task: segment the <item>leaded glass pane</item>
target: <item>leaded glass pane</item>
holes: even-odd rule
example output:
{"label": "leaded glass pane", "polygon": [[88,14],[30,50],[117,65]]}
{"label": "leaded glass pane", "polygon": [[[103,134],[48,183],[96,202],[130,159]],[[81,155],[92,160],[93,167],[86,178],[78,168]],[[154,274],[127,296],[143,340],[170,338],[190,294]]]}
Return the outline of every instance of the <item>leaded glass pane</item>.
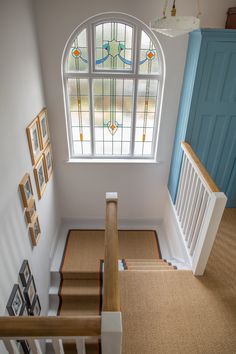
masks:
{"label": "leaded glass pane", "polygon": [[141,38],[140,53],[139,70],[140,74],[160,74],[160,64],[159,55],[153,43],[150,38],[146,33],[146,32],[142,31]]}
{"label": "leaded glass pane", "polygon": [[146,80],[139,80],[138,83],[136,118],[135,140],[134,145],[134,155],[151,155],[153,152],[153,145],[154,141],[153,137],[155,122],[156,111],[158,90],[158,80],[153,80],[148,79]]}
{"label": "leaded glass pane", "polygon": [[91,155],[91,144],[90,121],[89,96],[89,84],[87,79],[79,79],[69,78],[67,83],[68,97],[69,107],[71,122],[71,131],[72,145],[74,156],[85,155]]}
{"label": "leaded glass pane", "polygon": [[67,60],[67,71],[70,72],[78,71],[79,72],[87,72],[88,70],[88,57],[87,36],[87,31],[85,28],[84,30],[80,32],[78,36],[75,39],[69,52]]}
{"label": "leaded glass pane", "polygon": [[95,65],[96,69],[101,70],[132,70],[133,62],[133,28],[125,24],[116,22],[109,22],[100,24],[95,27]]}
{"label": "leaded glass pane", "polygon": [[94,112],[95,147],[95,154],[99,155],[103,154],[108,155],[127,155],[130,149],[131,139],[131,129],[133,106],[133,87],[134,85],[133,80],[125,79],[93,79],[93,90],[94,94],[93,98]]}

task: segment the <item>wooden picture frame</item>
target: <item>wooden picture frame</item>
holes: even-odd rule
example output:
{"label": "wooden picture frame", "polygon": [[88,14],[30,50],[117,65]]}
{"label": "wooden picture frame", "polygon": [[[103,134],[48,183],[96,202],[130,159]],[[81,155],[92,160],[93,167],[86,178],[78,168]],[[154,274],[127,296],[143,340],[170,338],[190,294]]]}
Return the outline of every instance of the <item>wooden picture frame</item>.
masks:
{"label": "wooden picture frame", "polygon": [[36,215],[36,206],[34,198],[33,197],[31,201],[30,201],[28,206],[25,211],[26,219],[28,223],[28,224],[32,223],[32,222]]}
{"label": "wooden picture frame", "polygon": [[18,284],[14,284],[13,288],[6,306],[8,312],[10,316],[20,316],[24,308],[24,306],[25,302],[20,288]]}
{"label": "wooden picture frame", "polygon": [[46,147],[49,142],[50,139],[49,134],[49,129],[47,113],[47,109],[45,108],[43,108],[39,114],[38,117],[39,123],[40,141],[41,150],[42,150]]}
{"label": "wooden picture frame", "polygon": [[46,179],[47,183],[52,173],[53,165],[52,166],[53,161],[52,156],[51,144],[48,144],[43,153],[44,155],[45,172]]}
{"label": "wooden picture frame", "polygon": [[30,315],[33,316],[40,316],[41,310],[41,306],[38,295],[36,294],[33,301],[30,311]]}
{"label": "wooden picture frame", "polygon": [[41,153],[40,134],[39,121],[37,116],[28,126],[26,129],[29,147],[31,157],[32,165],[36,165],[35,164],[38,160],[40,157]]}
{"label": "wooden picture frame", "polygon": [[29,265],[28,260],[24,260],[22,264],[20,269],[19,274],[23,287],[26,287],[30,278],[31,274],[31,271]]}
{"label": "wooden picture frame", "polygon": [[34,169],[34,173],[36,184],[38,196],[39,199],[41,199],[44,191],[46,187],[46,179],[45,168],[44,155],[42,155],[39,160]]}
{"label": "wooden picture frame", "polygon": [[33,196],[33,191],[30,176],[27,172],[22,179],[19,184],[19,187],[23,204],[24,207],[27,208],[34,197]]}
{"label": "wooden picture frame", "polygon": [[34,277],[31,275],[27,284],[27,285],[24,289],[24,295],[26,302],[27,305],[30,312],[31,306],[32,308],[33,303],[36,293],[36,288],[35,284]]}
{"label": "wooden picture frame", "polygon": [[29,232],[31,237],[32,245],[35,246],[36,246],[40,238],[41,234],[41,230],[37,214],[36,215],[34,219],[33,219],[31,224],[29,226]]}

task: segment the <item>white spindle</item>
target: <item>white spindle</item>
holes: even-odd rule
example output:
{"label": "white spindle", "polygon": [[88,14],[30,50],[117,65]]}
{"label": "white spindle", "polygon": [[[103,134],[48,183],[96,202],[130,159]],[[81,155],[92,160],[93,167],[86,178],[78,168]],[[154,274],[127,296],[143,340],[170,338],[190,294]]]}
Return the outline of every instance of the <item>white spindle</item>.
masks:
{"label": "white spindle", "polygon": [[195,248],[195,246],[197,242],[201,228],[204,222],[204,217],[208,200],[208,195],[206,191],[205,190],[202,199],[201,206],[199,211],[198,218],[196,225],[196,226],[190,247],[190,255],[192,256],[194,252]]}
{"label": "white spindle", "polygon": [[186,235],[186,229],[187,223],[189,219],[190,209],[191,211],[192,200],[194,192],[195,186],[196,188],[195,182],[197,177],[195,172],[193,168],[191,171],[191,176],[189,188],[188,199],[186,205],[186,215],[183,222],[182,226],[184,235]]}
{"label": "white spindle", "polygon": [[64,351],[62,339],[58,339],[54,338],[53,340],[52,338],[52,344],[55,354],[64,354]]}
{"label": "white spindle", "polygon": [[185,233],[185,240],[188,241],[190,234],[190,228],[192,223],[194,212],[196,208],[196,204],[200,188],[200,179],[199,179],[196,174],[196,181],[194,185],[194,189],[193,196],[191,200],[191,204],[190,208],[189,215],[185,228],[184,235]]}
{"label": "white spindle", "polygon": [[37,339],[27,338],[27,341],[30,347],[32,354],[43,354],[39,341]]}
{"label": "white spindle", "polygon": [[85,338],[81,337],[77,337],[79,338],[76,338],[76,344],[77,354],[86,354]]}
{"label": "white spindle", "polygon": [[182,192],[183,186],[183,177],[185,168],[186,160],[186,156],[184,155],[183,154],[182,165],[179,181],[179,187],[177,192],[176,203],[176,209],[178,216],[179,214],[180,204]]}
{"label": "white spindle", "polygon": [[190,168],[191,167],[189,162],[187,159],[186,164],[186,171],[184,175],[183,189],[182,194],[180,209],[179,219],[182,224],[183,212],[186,201],[187,189],[188,180],[189,176]]}
{"label": "white spindle", "polygon": [[9,354],[21,354],[19,347],[19,343],[17,344],[15,340],[5,339],[4,338],[3,343],[6,349]]}
{"label": "white spindle", "polygon": [[201,184],[200,187],[195,208],[193,215],[193,220],[192,218],[190,229],[189,236],[187,244],[188,249],[189,248],[192,242],[197,225],[199,213],[200,212],[200,208],[204,191],[203,187]]}

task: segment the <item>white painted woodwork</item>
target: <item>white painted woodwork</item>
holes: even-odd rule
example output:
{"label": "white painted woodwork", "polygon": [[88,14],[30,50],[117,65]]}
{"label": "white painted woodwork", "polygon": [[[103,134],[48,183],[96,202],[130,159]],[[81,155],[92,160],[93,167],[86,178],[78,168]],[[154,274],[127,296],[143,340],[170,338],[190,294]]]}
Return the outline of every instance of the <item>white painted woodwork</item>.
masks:
{"label": "white painted woodwork", "polygon": [[76,340],[76,344],[77,354],[86,354],[85,338],[81,337],[77,337]]}
{"label": "white painted woodwork", "polygon": [[216,235],[219,225],[226,203],[227,199],[224,193],[219,192],[217,187],[191,148],[187,143],[182,143],[181,145],[184,152],[176,201],[175,206],[175,216],[177,220],[190,262],[192,266],[192,270],[195,275],[203,275]]}
{"label": "white painted woodwork", "polygon": [[54,338],[53,340],[52,338],[52,344],[55,354],[64,354],[64,351],[62,339],[58,339]]}
{"label": "white painted woodwork", "polygon": [[5,347],[5,348],[9,354],[21,354],[19,349],[15,340],[4,339],[3,342],[3,343]]}
{"label": "white painted woodwork", "polygon": [[34,354],[43,354],[43,352],[40,345],[39,341],[37,339],[27,338],[28,343],[31,349],[31,353]]}
{"label": "white painted woodwork", "polygon": [[102,354],[121,354],[122,352],[122,319],[121,312],[102,312],[102,323],[101,336],[102,350]]}

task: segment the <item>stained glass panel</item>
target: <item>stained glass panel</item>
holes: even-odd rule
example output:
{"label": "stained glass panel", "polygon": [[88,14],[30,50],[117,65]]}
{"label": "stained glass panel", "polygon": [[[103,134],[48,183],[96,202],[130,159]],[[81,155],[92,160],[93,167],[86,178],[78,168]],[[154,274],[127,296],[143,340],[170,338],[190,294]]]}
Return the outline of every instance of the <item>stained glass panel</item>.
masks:
{"label": "stained glass panel", "polygon": [[133,28],[125,24],[116,22],[110,22],[106,23],[100,24],[95,27],[95,53],[96,69],[103,70],[132,70],[133,52]]}
{"label": "stained glass panel", "polygon": [[141,38],[140,53],[139,72],[142,74],[160,74],[160,66],[159,55],[152,41],[148,35],[147,36],[146,32],[142,31]]}
{"label": "stained glass panel", "polygon": [[75,156],[84,155],[91,155],[91,145],[90,122],[89,95],[89,84],[87,79],[76,79],[68,78],[68,92],[69,106],[71,121],[71,131],[72,145],[73,151]]}
{"label": "stained glass panel", "polygon": [[85,28],[75,39],[70,49],[67,61],[67,71],[70,72],[78,71],[79,72],[87,72],[88,70],[88,57],[87,36],[87,31]]}
{"label": "stained glass panel", "polygon": [[132,113],[133,109],[133,80],[125,79],[93,79],[94,105],[94,113],[95,147],[95,155],[126,155],[129,153],[130,149]]}
{"label": "stained glass panel", "polygon": [[153,142],[156,140],[153,137],[155,122],[155,116],[157,102],[158,88],[158,80],[152,80],[149,79],[145,80],[139,80],[138,83],[136,118],[135,140],[134,145],[134,155],[151,155],[153,148]]}

